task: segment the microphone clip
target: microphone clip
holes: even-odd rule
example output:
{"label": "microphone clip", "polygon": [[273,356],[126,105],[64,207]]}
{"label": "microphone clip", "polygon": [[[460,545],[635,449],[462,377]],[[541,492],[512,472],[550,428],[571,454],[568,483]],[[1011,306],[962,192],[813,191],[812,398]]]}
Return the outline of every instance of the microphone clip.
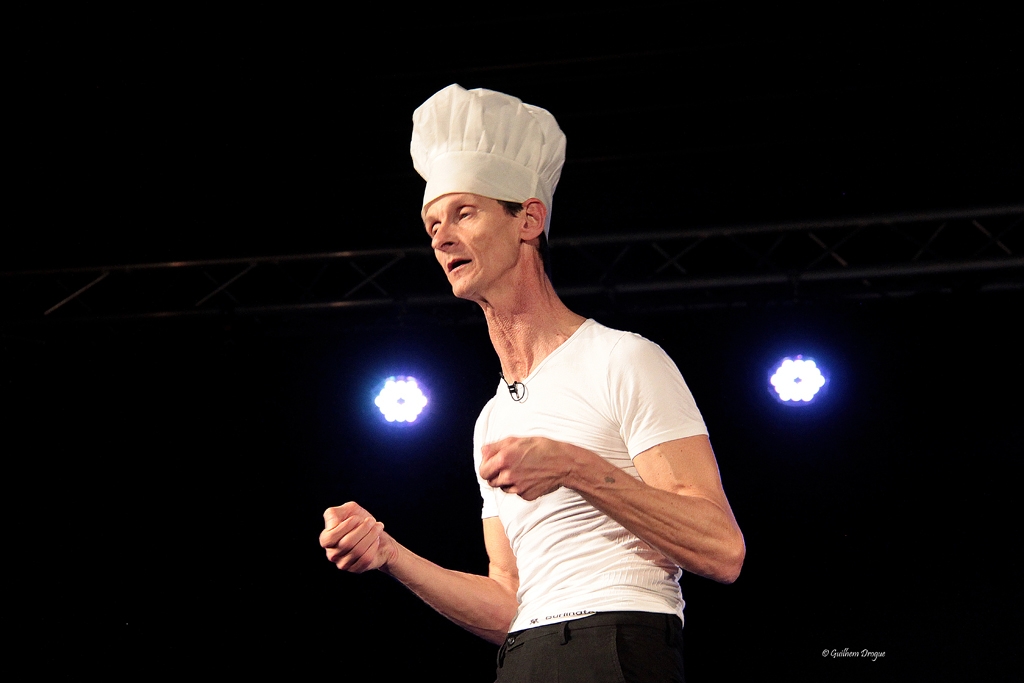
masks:
{"label": "microphone clip", "polygon": [[500,377],[507,387],[512,400],[518,402],[523,402],[527,396],[527,390],[525,385],[520,381],[516,381],[509,383],[504,377],[503,372],[499,372]]}

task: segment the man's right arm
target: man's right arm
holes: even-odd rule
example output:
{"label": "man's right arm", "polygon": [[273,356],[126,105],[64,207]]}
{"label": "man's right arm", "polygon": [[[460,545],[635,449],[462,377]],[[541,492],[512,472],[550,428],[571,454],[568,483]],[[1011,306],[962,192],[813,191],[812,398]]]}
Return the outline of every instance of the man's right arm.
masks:
{"label": "man's right arm", "polygon": [[324,513],[325,529],[320,536],[321,546],[325,548],[328,559],[341,569],[356,573],[377,569],[396,578],[437,611],[458,625],[495,644],[503,642],[517,609],[518,573],[513,552],[499,519],[495,517],[483,519],[484,540],[489,559],[488,577],[445,569],[413,553],[393,539],[367,511],[352,501],[341,506],[330,508]]}

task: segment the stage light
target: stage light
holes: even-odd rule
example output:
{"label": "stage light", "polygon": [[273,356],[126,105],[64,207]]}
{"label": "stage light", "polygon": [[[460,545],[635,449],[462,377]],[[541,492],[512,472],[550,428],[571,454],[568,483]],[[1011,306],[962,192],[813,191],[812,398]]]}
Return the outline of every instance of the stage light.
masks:
{"label": "stage light", "polygon": [[388,422],[414,422],[426,406],[428,401],[415,378],[403,376],[390,377],[386,380],[383,388],[374,401]]}
{"label": "stage light", "polygon": [[773,388],[778,400],[788,405],[805,405],[811,402],[815,395],[825,386],[827,379],[814,360],[798,355],[794,358],[785,358],[776,367],[769,381]]}

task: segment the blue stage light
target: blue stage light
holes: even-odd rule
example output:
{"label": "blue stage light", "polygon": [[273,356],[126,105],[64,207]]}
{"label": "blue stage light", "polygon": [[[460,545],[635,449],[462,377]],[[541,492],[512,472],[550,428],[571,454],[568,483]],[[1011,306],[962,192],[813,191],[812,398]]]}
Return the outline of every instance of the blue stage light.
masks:
{"label": "blue stage light", "polygon": [[429,402],[415,378],[404,376],[388,377],[384,386],[374,401],[388,422],[414,422]]}
{"label": "blue stage light", "polygon": [[814,360],[798,355],[794,358],[785,358],[776,367],[769,381],[778,399],[782,402],[789,405],[807,405],[825,385],[828,380]]}

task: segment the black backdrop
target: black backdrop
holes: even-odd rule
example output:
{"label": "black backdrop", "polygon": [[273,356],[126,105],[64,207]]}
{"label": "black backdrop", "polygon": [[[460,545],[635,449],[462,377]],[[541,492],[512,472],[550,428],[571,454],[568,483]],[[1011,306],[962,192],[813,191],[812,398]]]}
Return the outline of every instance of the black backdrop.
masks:
{"label": "black backdrop", "polygon": [[[307,334],[232,325],[185,329],[135,328],[117,335],[83,332],[41,342],[5,340],[6,464],[14,543],[19,624],[45,661],[74,678],[82,665],[174,672],[181,675],[199,669],[258,677],[269,671],[295,678],[338,675],[365,660],[386,680],[405,680],[427,671],[449,671],[444,680],[486,680],[494,649],[446,622],[385,576],[344,576],[325,561],[317,542],[323,508],[357,498],[408,546],[453,569],[486,571],[469,447],[475,414],[495,386],[496,362],[482,324],[428,330],[400,328]],[[1016,392],[1023,377],[1013,310],[1021,300],[991,298],[850,306],[796,305],[619,320],[662,344],[674,356],[703,408],[733,507],[747,538],[748,558],[739,582],[728,587],[685,576],[687,661],[692,680],[742,680],[759,671],[782,671],[802,680],[849,680],[914,671],[988,679],[1015,666],[1021,589],[1011,566],[1017,462],[1024,444]],[[831,368],[830,390],[821,404],[801,411],[776,404],[765,388],[768,365],[779,356],[803,350]],[[429,412],[414,429],[384,430],[370,402],[374,383],[401,370],[418,373],[433,391]],[[885,651],[877,662],[822,657],[822,650]]]}
{"label": "black backdrop", "polygon": [[[1020,201],[1020,131],[1009,103],[1021,69],[1002,16],[955,12],[906,20],[858,13],[745,19],[682,15],[670,5],[642,3],[632,10],[559,14],[523,33],[518,18],[234,15],[161,16],[92,11],[32,19],[18,44],[13,91],[14,199],[0,257],[6,269],[416,244],[419,183],[406,159],[409,111],[450,81],[506,89],[554,110],[570,135],[570,157],[556,215],[567,234],[673,224],[789,219]],[[207,673],[226,678],[353,678],[367,665],[377,680],[413,680],[441,670],[443,680],[488,681],[495,650],[446,622],[385,576],[344,576],[325,561],[317,542],[323,508],[357,498],[410,548],[454,569],[485,571],[470,447],[473,420],[496,384],[497,363],[481,321],[457,325],[406,318],[371,322],[341,316],[241,319],[227,314],[215,320],[4,326],[0,331],[10,582],[4,622],[16,632],[10,650],[42,679],[77,679],[90,670],[142,681]],[[790,680],[933,679],[1000,680],[1020,671],[1021,575],[1010,560],[1019,516],[1014,502],[1021,435],[1021,294],[954,292],[871,302],[809,301],[600,319],[655,339],[677,360],[709,424],[726,489],[749,546],[744,573],[732,587],[684,576],[686,657],[690,680],[742,680],[777,671]],[[764,387],[770,362],[802,351],[831,367],[830,391],[821,405],[800,412],[774,403]],[[375,384],[395,373],[422,374],[433,392],[430,412],[415,429],[382,431],[369,399]],[[667,131],[664,155],[611,134],[648,114]],[[843,649],[885,651],[878,661],[822,656]],[[631,223],[592,219],[626,214]],[[693,105],[672,108],[681,91]]]}

